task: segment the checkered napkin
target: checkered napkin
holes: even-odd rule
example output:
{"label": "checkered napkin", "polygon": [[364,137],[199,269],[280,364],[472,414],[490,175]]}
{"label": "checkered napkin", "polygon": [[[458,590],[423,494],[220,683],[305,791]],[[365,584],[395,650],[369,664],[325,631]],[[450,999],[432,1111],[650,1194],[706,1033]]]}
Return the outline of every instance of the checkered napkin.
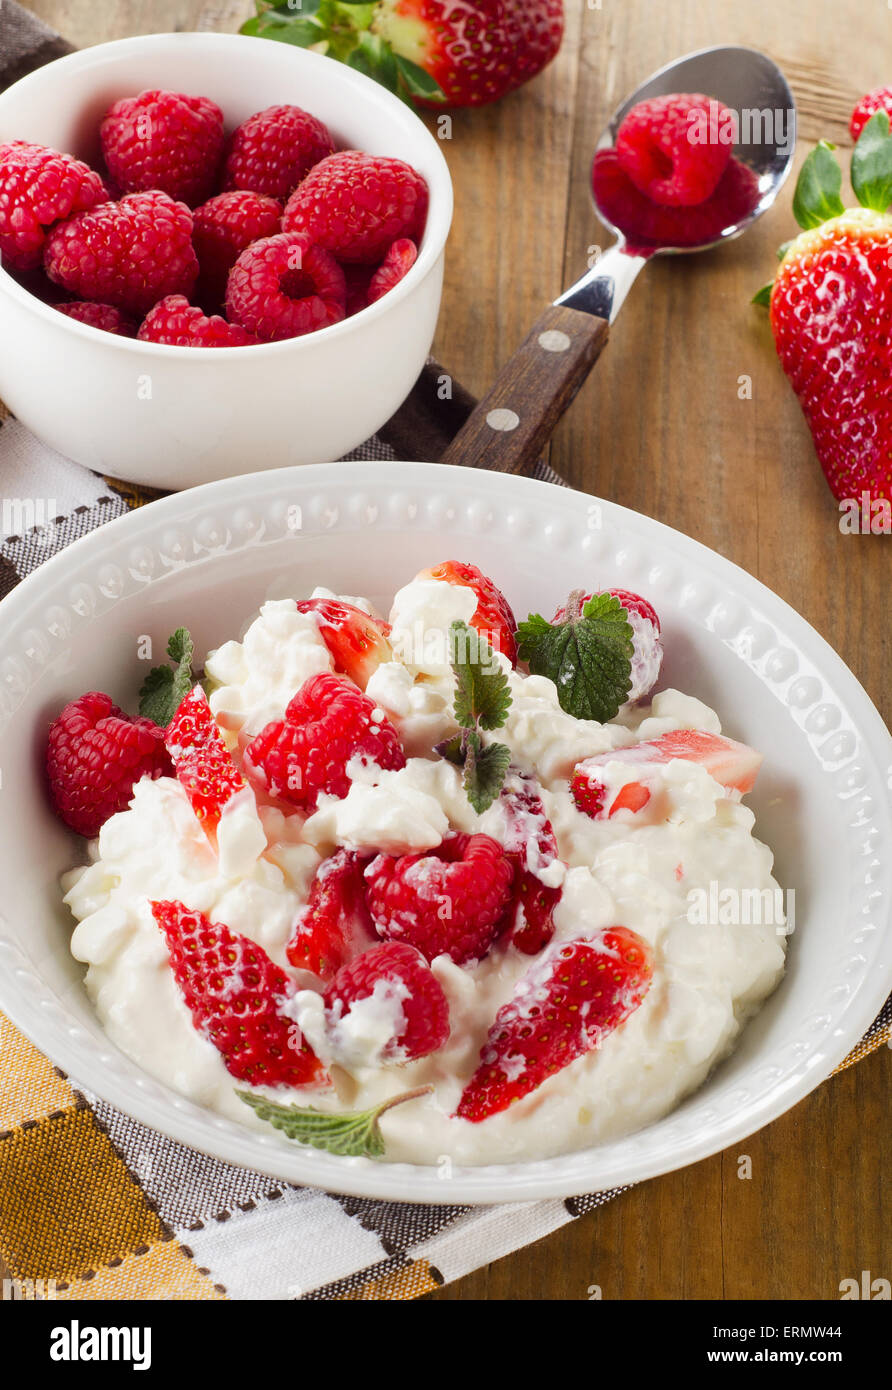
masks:
{"label": "checkered napkin", "polygon": [[[611,1199],[620,1189],[570,1199],[477,1208],[381,1202],[281,1184],[259,1173],[228,1165],[158,1134],[126,1116],[60,1072],[0,1014],[0,1263],[16,1282],[16,1295],[65,1299],[412,1299],[528,1244]],[[0,598],[52,554],[105,522],[151,500],[157,494],[91,473],[41,444],[0,406],[0,494],[5,499],[40,498],[44,510],[35,527],[0,536]],[[439,402],[440,366],[431,363],[396,417],[353,456],[366,459],[437,458],[472,406],[472,398],[456,384],[451,402]],[[68,50],[68,45],[11,0],[0,8],[0,86]],[[858,1060],[892,1036],[892,1009],[889,1005],[843,1066]],[[561,480],[543,465],[537,475],[558,484]]]}

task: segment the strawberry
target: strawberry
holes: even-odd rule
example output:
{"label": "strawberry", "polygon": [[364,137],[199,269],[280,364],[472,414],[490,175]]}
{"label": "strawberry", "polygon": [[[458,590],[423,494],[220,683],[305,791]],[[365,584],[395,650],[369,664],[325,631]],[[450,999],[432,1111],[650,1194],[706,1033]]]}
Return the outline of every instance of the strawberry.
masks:
{"label": "strawberry", "polygon": [[595,1048],[639,1007],[649,989],[653,968],[652,951],[646,942],[624,926],[614,926],[590,941],[581,939],[553,944],[537,959],[516,986],[512,999],[500,1008],[480,1054],[480,1064],[462,1093],[456,1116],[476,1123],[501,1111],[539,1087],[549,1077]]}
{"label": "strawberry", "polygon": [[246,22],[240,31],[307,47],[322,46],[330,55],[357,66],[391,90],[425,105],[475,106],[493,102],[536,76],[556,55],[563,35],[563,0],[381,0],[373,6],[355,5],[351,14],[336,0],[320,0],[310,15],[289,0],[280,0],[271,6],[259,0],[259,16]]}
{"label": "strawberry", "polygon": [[769,304],[771,326],[779,359],[798,397],[813,437],[816,453],[834,497],[841,502],[865,496],[887,508],[892,496],[892,394],[888,385],[892,368],[892,218],[886,210],[892,200],[892,136],[887,112],[879,109],[863,128],[852,157],[851,182],[861,207],[845,209],[841,197],[841,172],[830,146],[822,141],[803,165],[794,201],[794,213],[804,231],[786,246],[775,280],[755,297],[757,302]]}
{"label": "strawberry", "polygon": [[[633,651],[631,658],[631,686],[626,700],[631,703],[643,699],[657,682],[662,666],[663,654],[660,619],[650,602],[633,591],[617,588],[602,591],[617,599],[626,611],[627,620],[632,630]],[[562,624],[570,618],[573,611],[577,613],[594,597],[593,592],[581,595],[578,591],[571,595],[567,605],[559,608],[552,619],[552,624]]]}
{"label": "strawberry", "polygon": [[282,1007],[295,992],[294,984],[255,941],[236,933],[175,901],[151,902],[152,914],[167,939],[172,971],[196,1027],[220,1052],[228,1071],[238,1079],[253,1085],[302,1087],[327,1082],[325,1069]]}
{"label": "strawberry", "polygon": [[506,916],[510,925],[509,940],[520,952],[534,956],[549,943],[554,933],[553,913],[561,897],[561,886],[545,884],[538,875],[559,859],[554,831],[546,815],[537,784],[532,778],[518,773],[502,790],[501,803],[507,819],[507,832],[503,841],[503,850],[515,868],[512,895]]}
{"label": "strawberry", "polygon": [[298,918],[293,935],[286,948],[287,959],[295,967],[311,971],[327,982],[342,967],[351,961],[376,938],[365,898],[364,868],[369,859],[345,849],[340,849],[319,866],[310,888],[308,899]]}
{"label": "strawberry", "polygon": [[678,759],[697,763],[705,767],[711,777],[729,790],[744,794],[752,790],[763,756],[749,747],[726,737],[696,730],[683,729],[666,733],[653,740],[609,751],[584,760],[576,766],[571,782],[571,790],[577,807],[595,819],[607,819],[623,809],[636,813],[649,803],[651,792],[645,781],[631,780],[623,785],[607,806],[609,792],[600,771],[611,762],[652,767]]}
{"label": "strawberry", "polygon": [[355,606],[335,599],[311,598],[297,601],[297,607],[300,612],[313,615],[322,638],[328,648],[337,671],[346,674],[364,691],[372,672],[382,663],[392,661],[392,649],[386,635],[390,629],[386,622],[374,618]]}
{"label": "strawberry", "polygon": [[165,742],[174,764],[177,776],[187,793],[196,815],[212,844],[216,845],[216,830],[225,804],[246,785],[226,748],[202,687],[197,685],[182,701],[166,731]]}
{"label": "strawberry", "polygon": [[517,658],[517,646],[515,638],[516,622],[508,601],[494,583],[477,567],[469,563],[451,560],[420,571],[415,577],[416,580],[434,580],[471,589],[477,597],[477,605],[469,625],[483,636],[493,649],[502,652],[515,666]]}

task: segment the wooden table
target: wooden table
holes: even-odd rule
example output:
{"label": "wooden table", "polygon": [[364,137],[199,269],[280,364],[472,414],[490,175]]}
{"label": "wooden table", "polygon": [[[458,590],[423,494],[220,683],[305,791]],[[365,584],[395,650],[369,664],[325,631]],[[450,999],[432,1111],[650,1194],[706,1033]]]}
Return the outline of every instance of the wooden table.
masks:
{"label": "wooden table", "polygon": [[[892,709],[892,633],[887,616],[891,544],[882,538],[840,535],[838,512],[817,464],[799,409],[776,361],[766,318],[748,300],[773,271],[775,247],[792,234],[791,181],[778,207],[745,238],[707,256],[654,264],[633,289],[604,356],[555,436],[550,461],[573,485],[647,513],[707,543],[760,578],[810,620],[850,664],[887,720]],[[791,79],[800,112],[800,162],[812,141],[825,136],[848,150],[847,114],[861,92],[889,81],[892,10],[878,0],[844,8],[834,0],[709,0],[588,0],[568,0],[567,32],[560,55],[543,77],[491,109],[454,113],[452,139],[445,147],[456,187],[456,218],[450,244],[437,356],[479,395],[543,305],[582,271],[592,247],[607,240],[590,207],[587,179],[593,144],[611,109],[652,70],[684,52],[722,42],[765,47]],[[892,1156],[888,1122],[889,1050],[883,1050],[821,1087],[790,1113],[734,1150],[638,1187],[537,1244],[441,1291],[440,1299],[585,1299],[595,1283],[606,1298],[836,1298],[843,1277],[892,1274],[881,1187]],[[235,29],[252,8],[241,0],[29,0],[30,7],[77,45],[167,29]],[[739,1154],[752,1158],[752,1179],[738,1178]],[[752,381],[751,398],[740,399],[739,378]]]}

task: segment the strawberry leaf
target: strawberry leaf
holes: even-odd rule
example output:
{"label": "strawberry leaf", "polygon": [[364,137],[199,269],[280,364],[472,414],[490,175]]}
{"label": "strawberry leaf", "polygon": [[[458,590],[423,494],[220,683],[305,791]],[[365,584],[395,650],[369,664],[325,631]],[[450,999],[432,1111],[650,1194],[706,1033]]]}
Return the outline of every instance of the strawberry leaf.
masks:
{"label": "strawberry leaf", "polygon": [[470,731],[465,738],[466,754],[464,769],[463,785],[471,805],[478,814],[482,814],[498,798],[511,758],[509,747],[499,743],[483,745],[480,735]]}
{"label": "strawberry leaf", "polygon": [[446,97],[442,88],[428,72],[417,64],[399,54],[395,54],[396,66],[401,80],[410,96],[416,96],[428,100],[446,102]]}
{"label": "strawberry leaf", "polygon": [[379,1126],[379,1118],[388,1109],[431,1092],[433,1088],[428,1085],[399,1095],[365,1111],[347,1112],[327,1112],[312,1108],[280,1105],[259,1094],[236,1089],[236,1095],[262,1119],[300,1144],[317,1148],[342,1156],[381,1157],[386,1150]]}
{"label": "strawberry leaf", "polygon": [[772,281],[761,287],[753,297],[751,301],[752,304],[767,307],[770,305],[771,294],[773,289],[774,282]]}
{"label": "strawberry leaf", "polygon": [[528,662],[531,673],[547,676],[555,683],[561,708],[576,718],[595,720],[602,723],[616,716],[631,687],[631,659],[633,652],[633,633],[626,610],[614,596],[603,593],[593,595],[576,614],[557,624],[551,624],[539,615],[531,615],[518,629],[519,656]]}
{"label": "strawberry leaf", "polygon": [[799,175],[793,201],[793,212],[798,224],[805,229],[818,227],[828,220],[843,213],[845,209],[841,199],[842,174],[841,169],[833,153],[835,147],[826,141],[821,141],[805,160]]}
{"label": "strawberry leaf", "polygon": [[162,727],[169,724],[182,700],[191,690],[194,680],[192,665],[194,654],[194,642],[187,628],[180,628],[173,633],[167,644],[167,654],[174,665],[153,667],[149,672],[139,692],[139,713]]}
{"label": "strawberry leaf", "polygon": [[860,204],[878,212],[885,212],[892,203],[892,138],[889,115],[884,109],[875,113],[864,127],[854,149],[851,165],[851,179],[853,188]]}

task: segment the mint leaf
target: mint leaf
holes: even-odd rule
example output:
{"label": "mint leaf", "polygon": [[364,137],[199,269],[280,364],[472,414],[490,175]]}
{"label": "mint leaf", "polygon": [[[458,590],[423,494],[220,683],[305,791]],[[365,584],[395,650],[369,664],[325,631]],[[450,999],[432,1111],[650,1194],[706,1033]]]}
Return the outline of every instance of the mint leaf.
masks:
{"label": "mint leaf", "polygon": [[367,1110],[337,1113],[277,1104],[260,1095],[237,1089],[235,1094],[262,1119],[300,1144],[317,1148],[340,1156],[381,1157],[386,1150],[378,1122],[381,1115],[388,1109],[431,1092],[434,1087],[427,1085],[401,1094]]}
{"label": "mint leaf", "polygon": [[753,297],[751,301],[752,304],[767,307],[769,306],[774,282],[771,282],[761,287]]}
{"label": "mint leaf", "polygon": [[519,657],[528,661],[531,673],[548,676],[556,685],[560,706],[573,717],[604,722],[616,716],[631,687],[631,658],[633,654],[633,634],[626,610],[614,596],[603,593],[594,595],[580,608],[572,595],[567,607],[568,617],[559,624],[550,624],[538,614],[530,616],[518,629]]}
{"label": "mint leaf", "polygon": [[854,149],[851,164],[851,183],[860,204],[878,212],[885,212],[892,203],[892,138],[889,115],[886,111],[880,110],[875,113],[864,127]]}
{"label": "mint leaf", "polygon": [[449,629],[450,659],[456,679],[455,717],[461,727],[471,729],[476,727],[489,730],[504,726],[511,701],[507,678],[490,646],[477,632],[462,621],[454,621]]}
{"label": "mint leaf", "polygon": [[482,814],[499,796],[511,758],[511,751],[506,745],[495,743],[483,745],[478,733],[469,732],[466,739],[466,757],[464,767],[463,785],[471,805],[478,814]]}
{"label": "mint leaf", "polygon": [[842,181],[841,168],[832,152],[835,147],[826,141],[821,141],[805,160],[799,175],[793,201],[794,216],[801,227],[808,229],[820,226],[829,219],[843,213],[845,209],[840,196]]}
{"label": "mint leaf", "polygon": [[194,682],[192,663],[194,655],[194,642],[187,628],[179,628],[168,638],[167,653],[174,665],[153,667],[149,672],[139,692],[139,713],[164,728],[169,724],[182,700],[190,691]]}

